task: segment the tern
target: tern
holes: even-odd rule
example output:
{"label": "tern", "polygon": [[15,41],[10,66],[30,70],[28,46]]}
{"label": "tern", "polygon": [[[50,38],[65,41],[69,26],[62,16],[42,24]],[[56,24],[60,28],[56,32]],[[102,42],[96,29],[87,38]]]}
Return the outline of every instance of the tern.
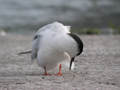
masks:
{"label": "tern", "polygon": [[62,65],[61,63],[65,61],[69,62],[69,70],[71,70],[72,66],[73,63],[76,56],[80,55],[83,51],[83,43],[79,36],[75,34],[70,32],[70,26],[66,26],[59,22],[54,22],[50,24],[48,24],[46,25],[41,28],[35,33],[32,44],[32,50],[24,52],[22,52],[19,54],[31,53],[31,57],[32,61],[36,59],[37,59],[37,61],[38,65],[44,69],[44,75],[51,75],[46,71],[48,71],[54,68],[59,65],[59,72],[55,75],[62,76],[62,70],[61,72]]}

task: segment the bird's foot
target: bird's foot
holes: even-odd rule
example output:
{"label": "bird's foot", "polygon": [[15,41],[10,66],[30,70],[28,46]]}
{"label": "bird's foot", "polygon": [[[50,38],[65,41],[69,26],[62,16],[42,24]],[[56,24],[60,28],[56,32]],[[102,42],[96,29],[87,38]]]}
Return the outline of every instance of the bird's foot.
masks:
{"label": "bird's foot", "polygon": [[46,66],[44,66],[44,71],[45,71],[43,75],[46,76],[51,76],[51,74],[48,74],[47,69],[46,71]]}
{"label": "bird's foot", "polygon": [[43,76],[51,76],[51,74],[43,74]]}
{"label": "bird's foot", "polygon": [[59,68],[59,72],[56,74],[54,75],[58,76],[62,76],[62,72],[61,71],[62,65],[60,63]]}
{"label": "bird's foot", "polygon": [[51,74],[47,73],[42,74],[45,76],[51,76]]}
{"label": "bird's foot", "polygon": [[56,73],[58,74],[54,74],[57,76],[61,76],[64,75],[60,72]]}

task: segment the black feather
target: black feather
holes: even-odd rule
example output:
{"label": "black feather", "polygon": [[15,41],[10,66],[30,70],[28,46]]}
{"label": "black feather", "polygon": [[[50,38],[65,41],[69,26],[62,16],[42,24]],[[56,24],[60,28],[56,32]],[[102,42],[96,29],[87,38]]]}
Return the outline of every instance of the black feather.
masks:
{"label": "black feather", "polygon": [[38,38],[38,35],[37,35],[32,39],[34,40]]}
{"label": "black feather", "polygon": [[70,71],[72,66],[72,61],[73,63],[75,58],[74,56],[73,58],[71,58],[69,69]]}
{"label": "black feather", "polygon": [[70,36],[77,42],[78,48],[78,52],[76,56],[80,55],[82,53],[83,49],[83,43],[79,36],[75,35],[77,34],[69,33]]}
{"label": "black feather", "polygon": [[[78,46],[78,52],[76,56],[80,55],[83,51],[83,43],[79,36],[75,35],[77,34],[70,33],[69,34],[76,42]],[[70,69],[71,71],[72,64],[74,61],[75,57],[72,57],[70,63],[69,71]]]}

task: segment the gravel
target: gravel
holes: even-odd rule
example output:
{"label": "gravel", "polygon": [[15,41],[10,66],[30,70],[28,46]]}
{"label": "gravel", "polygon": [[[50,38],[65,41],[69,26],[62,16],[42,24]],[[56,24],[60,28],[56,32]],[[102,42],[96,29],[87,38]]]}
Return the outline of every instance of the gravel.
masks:
{"label": "gravel", "polygon": [[[53,76],[43,76],[43,71],[36,63],[32,64],[31,63],[30,54],[24,55],[16,55],[21,51],[27,50],[31,48],[32,34],[28,35],[14,34],[8,34],[5,36],[0,36],[0,90],[120,90],[120,36],[118,35],[112,36],[114,35],[100,35],[98,36],[94,35],[88,36],[90,35],[82,35],[80,36],[84,43],[84,50],[82,54],[75,59],[75,70],[71,71],[63,71],[63,76],[60,76],[62,77],[51,75]],[[50,73],[55,73],[53,69]]]}

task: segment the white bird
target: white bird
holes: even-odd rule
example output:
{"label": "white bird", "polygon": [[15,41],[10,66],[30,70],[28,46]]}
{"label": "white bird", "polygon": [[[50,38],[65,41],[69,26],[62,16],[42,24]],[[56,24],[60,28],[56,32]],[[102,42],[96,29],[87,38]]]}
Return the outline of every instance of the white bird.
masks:
{"label": "white bird", "polygon": [[33,40],[32,49],[32,53],[31,57],[33,61],[36,57],[38,62],[38,63],[40,67],[44,68],[45,72],[45,75],[48,75],[47,70],[51,70],[52,69],[58,65],[59,64],[59,70],[60,71],[56,74],[61,76],[62,75],[61,70],[61,66],[62,65],[58,63],[61,63],[61,62],[66,60],[70,61],[70,65],[69,69],[71,69],[72,63],[74,60],[75,56],[81,55],[80,54],[83,50],[83,44],[81,40],[77,35],[70,33],[70,26],[65,26],[62,24],[58,22],[53,22],[53,23],[46,25],[39,29],[35,35]]}
{"label": "white bird", "polygon": [[18,53],[21,54],[32,53],[31,58],[33,59],[31,60],[37,59],[37,61],[40,67],[42,67],[45,71],[44,75],[50,75],[46,72],[56,67],[59,63],[59,72],[55,75],[61,76],[62,74],[61,70],[62,66],[62,64],[66,62],[69,63],[69,70],[70,68],[70,71],[73,66],[74,58],[82,53],[83,49],[83,43],[79,37],[77,35],[70,32],[70,26],[66,26],[58,22],[53,22],[53,23],[46,25],[39,29],[36,33],[33,39],[32,48],[32,52],[31,50],[29,51]]}

